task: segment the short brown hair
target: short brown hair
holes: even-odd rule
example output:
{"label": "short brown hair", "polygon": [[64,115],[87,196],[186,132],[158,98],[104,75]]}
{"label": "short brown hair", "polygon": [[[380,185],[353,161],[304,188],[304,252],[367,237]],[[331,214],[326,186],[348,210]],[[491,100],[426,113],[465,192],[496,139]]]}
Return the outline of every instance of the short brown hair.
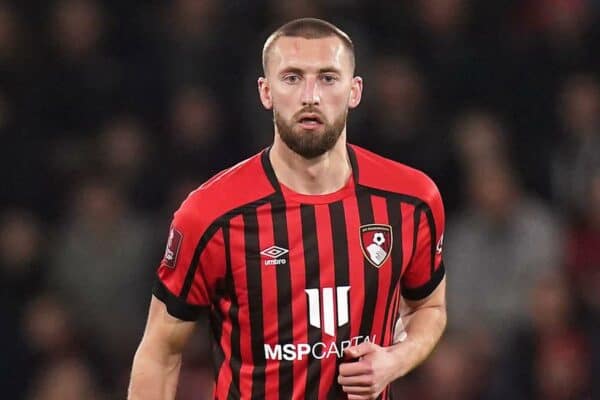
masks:
{"label": "short brown hair", "polygon": [[266,70],[268,54],[273,45],[279,37],[300,37],[308,39],[315,39],[333,36],[337,36],[342,42],[349,52],[351,60],[352,68],[354,71],[355,63],[354,46],[352,41],[348,35],[336,26],[326,21],[315,18],[301,18],[289,22],[285,24],[272,33],[266,40],[263,48],[262,57],[263,70],[266,74]]}

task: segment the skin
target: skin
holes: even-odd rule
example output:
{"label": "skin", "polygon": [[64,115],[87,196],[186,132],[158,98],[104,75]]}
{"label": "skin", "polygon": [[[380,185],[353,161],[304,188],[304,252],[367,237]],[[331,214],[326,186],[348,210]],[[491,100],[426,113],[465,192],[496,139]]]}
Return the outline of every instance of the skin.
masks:
{"label": "skin", "polygon": [[330,193],[343,187],[351,173],[351,169],[346,149],[346,132],[345,117],[349,109],[358,107],[362,94],[362,78],[353,76],[353,67],[350,55],[340,39],[334,36],[317,39],[307,39],[296,37],[281,37],[273,44],[264,77],[258,78],[258,86],[261,102],[266,109],[273,110],[275,119],[279,118],[291,125],[294,135],[323,135],[327,127],[323,125],[312,128],[302,126],[297,119],[299,113],[307,109],[314,110],[330,124],[343,117],[343,122],[338,139],[328,151],[319,156],[307,159],[296,153],[283,141],[279,131],[279,127],[275,124],[274,142],[270,154],[272,165],[280,182],[302,194],[317,194]]}
{"label": "skin", "polygon": [[[279,181],[296,192],[304,194],[325,194],[343,188],[352,173],[346,149],[346,117],[348,110],[359,106],[362,93],[362,78],[354,76],[351,58],[340,39],[332,36],[318,39],[308,39],[293,37],[281,37],[273,44],[264,76],[258,79],[258,90],[263,107],[274,112],[274,140],[270,155],[272,165]],[[345,350],[345,360],[340,366],[337,379],[350,399],[374,399],[393,381],[403,376],[424,360],[435,347],[446,325],[445,279],[429,297],[417,302],[405,301],[401,314],[408,334],[406,340],[389,347],[382,347],[372,343],[363,343]],[[144,335],[134,359],[128,399],[174,399],[181,362],[181,352],[192,334],[194,323],[181,321],[169,315],[163,303],[152,297],[148,321]],[[326,150],[310,157],[304,157],[293,150],[286,142],[292,140],[303,143],[310,150],[319,147],[323,150],[324,139],[328,133],[334,135],[334,140]],[[303,123],[300,116],[307,111],[319,117],[321,123]]]}

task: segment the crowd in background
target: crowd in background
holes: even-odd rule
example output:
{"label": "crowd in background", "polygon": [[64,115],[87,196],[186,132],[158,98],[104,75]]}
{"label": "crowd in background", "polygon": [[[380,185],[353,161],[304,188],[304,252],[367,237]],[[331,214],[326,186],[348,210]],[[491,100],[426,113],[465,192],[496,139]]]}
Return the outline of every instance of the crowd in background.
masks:
{"label": "crowd in background", "polygon": [[[599,393],[600,341],[600,3],[596,0],[426,0],[404,1],[331,0],[153,0],[141,2],[114,0],[1,1],[0,6],[0,213],[0,398],[35,400],[124,399],[133,354],[143,331],[155,269],[163,253],[171,214],[188,193],[213,174],[267,146],[272,139],[272,117],[259,103],[255,80],[261,73],[260,54],[264,40],[275,28],[296,17],[315,16],[334,22],[353,37],[357,54],[357,74],[364,77],[365,91],[361,106],[349,114],[348,141],[425,171],[438,183],[446,206],[445,262],[448,274],[449,328],[429,361],[395,385],[396,398],[431,400],[586,400]],[[212,372],[204,320],[185,354],[178,399],[210,399]]]}

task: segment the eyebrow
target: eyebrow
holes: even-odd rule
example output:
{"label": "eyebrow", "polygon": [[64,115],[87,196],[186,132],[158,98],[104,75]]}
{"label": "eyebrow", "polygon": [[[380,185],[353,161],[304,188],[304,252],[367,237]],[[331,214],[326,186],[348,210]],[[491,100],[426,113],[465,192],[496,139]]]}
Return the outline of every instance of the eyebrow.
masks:
{"label": "eyebrow", "polygon": [[[332,66],[327,66],[329,67],[324,67],[319,69],[318,72],[320,74],[333,72],[334,73],[340,74],[342,73],[340,69]],[[287,67],[289,68],[284,68],[280,73],[280,74],[289,73],[295,73],[301,75],[306,71],[302,69],[295,67]]]}

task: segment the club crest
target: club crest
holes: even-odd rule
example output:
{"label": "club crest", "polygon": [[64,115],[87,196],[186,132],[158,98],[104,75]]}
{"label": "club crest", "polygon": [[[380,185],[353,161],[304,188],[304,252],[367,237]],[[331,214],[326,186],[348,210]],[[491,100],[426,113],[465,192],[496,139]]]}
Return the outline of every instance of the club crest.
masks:
{"label": "club crest", "polygon": [[390,256],[393,240],[392,229],[390,225],[380,224],[369,224],[360,226],[360,240],[363,253],[366,258],[371,264],[377,268],[381,267]]}

